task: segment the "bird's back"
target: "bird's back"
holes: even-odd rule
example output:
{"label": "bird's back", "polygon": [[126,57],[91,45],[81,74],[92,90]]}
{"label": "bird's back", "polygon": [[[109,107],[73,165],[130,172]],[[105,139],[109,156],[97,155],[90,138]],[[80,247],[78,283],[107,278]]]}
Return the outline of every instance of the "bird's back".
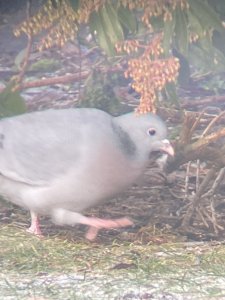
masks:
{"label": "bird's back", "polygon": [[[7,177],[20,181],[36,185],[47,183],[62,173],[67,172],[71,165],[77,162],[84,151],[87,144],[92,145],[99,136],[98,132],[100,127],[105,123],[111,122],[111,117],[103,112],[95,110],[77,109],[68,109],[66,110],[50,110],[26,114],[11,118],[2,119],[0,122],[0,172]],[[103,131],[100,136],[104,135]]]}

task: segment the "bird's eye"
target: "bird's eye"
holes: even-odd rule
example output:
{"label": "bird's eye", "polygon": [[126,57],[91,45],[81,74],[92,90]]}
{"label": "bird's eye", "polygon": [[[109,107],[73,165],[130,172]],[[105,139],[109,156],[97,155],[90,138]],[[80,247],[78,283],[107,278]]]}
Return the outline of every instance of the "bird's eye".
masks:
{"label": "bird's eye", "polygon": [[157,133],[156,132],[155,128],[149,128],[148,130],[148,134],[151,136],[153,136]]}

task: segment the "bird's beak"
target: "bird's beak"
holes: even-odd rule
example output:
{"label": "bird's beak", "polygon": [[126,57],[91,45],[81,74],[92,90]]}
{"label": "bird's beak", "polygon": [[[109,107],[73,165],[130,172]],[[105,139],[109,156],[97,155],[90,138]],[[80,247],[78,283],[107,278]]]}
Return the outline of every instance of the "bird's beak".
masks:
{"label": "bird's beak", "polygon": [[165,153],[166,153],[171,156],[174,156],[175,153],[173,148],[170,143],[169,140],[165,139],[162,141],[163,146],[162,144],[162,147],[159,149],[162,151]]}

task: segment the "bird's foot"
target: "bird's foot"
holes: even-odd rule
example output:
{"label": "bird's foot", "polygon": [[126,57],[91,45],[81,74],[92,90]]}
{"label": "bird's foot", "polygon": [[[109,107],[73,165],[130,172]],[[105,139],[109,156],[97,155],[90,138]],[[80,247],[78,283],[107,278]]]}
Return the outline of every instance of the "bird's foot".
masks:
{"label": "bird's foot", "polygon": [[29,233],[36,235],[40,237],[43,237],[43,235],[39,227],[36,227],[32,224],[26,231]]}
{"label": "bird's foot", "polygon": [[41,231],[40,226],[38,215],[32,212],[31,213],[31,226],[27,229],[27,233],[28,232],[32,234],[36,235],[40,237],[43,237],[43,235]]}
{"label": "bird's foot", "polygon": [[133,225],[133,222],[127,218],[123,217],[125,218],[114,219],[116,220],[106,219],[92,218],[88,218],[87,226],[88,225],[90,226],[85,236],[86,238],[90,240],[94,240],[96,237],[100,229],[111,229],[124,227]]}

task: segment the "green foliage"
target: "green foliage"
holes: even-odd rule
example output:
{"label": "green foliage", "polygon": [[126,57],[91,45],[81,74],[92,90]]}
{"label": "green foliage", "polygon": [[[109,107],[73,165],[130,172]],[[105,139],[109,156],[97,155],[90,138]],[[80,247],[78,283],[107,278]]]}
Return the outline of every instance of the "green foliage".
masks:
{"label": "green foliage", "polygon": [[225,20],[225,1],[221,0],[223,1],[219,0],[208,0],[209,5],[219,14],[222,20]]}
{"label": "green foliage", "polygon": [[[155,32],[163,31],[163,41],[164,55],[169,57],[171,49],[175,49],[179,58],[182,57],[179,81],[184,85],[188,82],[190,74],[190,68],[186,65],[191,64],[198,69],[199,72],[211,71],[215,72],[219,72],[224,68],[225,62],[225,51],[223,52],[225,48],[225,35],[225,29],[222,24],[218,10],[220,10],[220,14],[225,16],[225,5],[223,5],[217,0],[215,2],[203,0],[188,0],[189,8],[181,8],[178,4],[175,10],[170,7],[171,18],[163,19],[163,16],[152,16],[149,20]],[[140,20],[139,16],[141,12],[136,9],[132,11],[122,5],[118,5],[120,1],[109,1],[97,12],[93,12],[89,21],[89,25],[93,35],[100,46],[108,55],[112,56],[116,55],[115,48],[115,44],[119,41],[126,39],[128,32],[133,39],[137,33],[137,25]],[[219,35],[217,42],[218,48],[214,43],[213,35]],[[193,34],[195,39],[191,40]],[[224,36],[224,40],[219,38]],[[73,1],[77,3],[80,1]]]}
{"label": "green foliage", "polygon": [[0,95],[0,118],[7,117],[11,116],[16,115],[22,114],[26,112],[26,107],[24,99],[20,95],[19,91],[12,91],[12,85],[8,85]]}
{"label": "green foliage", "polygon": [[[221,53],[222,52],[225,57],[225,32],[223,33],[218,32],[214,32],[212,39],[213,44],[217,50],[218,49]],[[224,11],[225,13],[225,10]]]}
{"label": "green foliage", "polygon": [[[213,8],[209,5],[208,5],[206,1],[202,0],[188,0],[188,1],[190,5],[190,12],[197,18],[199,22],[202,26],[203,30],[207,31],[208,30],[214,29],[221,32],[224,32],[224,28],[220,19],[218,15]],[[199,32],[200,37],[202,32]]]}
{"label": "green foliage", "polygon": [[80,3],[80,1],[78,0],[70,0],[70,3],[73,9],[76,11],[78,10]]}
{"label": "green foliage", "polygon": [[[28,70],[33,71],[38,71],[51,72],[56,70],[60,68],[60,62],[55,59],[45,58],[44,58],[35,62],[29,66]],[[17,70],[21,70],[21,67],[24,61],[25,56],[26,52],[26,49],[22,49],[18,54],[15,59],[15,66]]]}
{"label": "green foliage", "polygon": [[[133,52],[138,57],[143,51],[148,42],[153,40],[154,34],[163,33],[163,45],[164,53],[159,52],[157,59],[167,59],[173,52],[180,59],[180,66],[179,83],[183,86],[187,86],[189,82],[191,64],[199,73],[212,72],[220,72],[224,70],[225,66],[225,29],[222,23],[221,19],[225,20],[225,1],[213,0],[196,0],[176,1],[176,3],[171,1],[161,1],[151,8],[151,2],[147,0],[140,1],[136,0],[132,2],[119,0],[110,1],[66,0],[49,0],[55,3],[54,10],[50,4],[43,10],[42,14],[37,15],[30,23],[28,22],[17,30],[20,34],[22,32],[35,34],[44,28],[42,20],[45,17],[46,22],[49,21],[50,32],[55,33],[50,38],[45,40],[44,46],[49,47],[53,46],[55,40],[59,40],[59,45],[64,45],[66,41],[77,36],[78,28],[82,30],[85,26],[85,30],[91,32],[94,40],[103,50],[109,56],[116,56],[117,54],[115,47],[117,43],[127,39],[132,40],[136,39],[144,45],[142,49],[137,47],[132,49],[121,46],[122,51],[120,55]],[[166,95],[175,97],[175,90],[173,85],[166,86]],[[22,51],[17,59],[19,65],[24,56]],[[59,18],[54,12],[58,8]],[[54,25],[59,25],[54,32]],[[116,50],[120,49],[120,44]]]}
{"label": "green foliage", "polygon": [[123,7],[117,7],[114,3],[108,2],[100,9],[98,13],[94,12],[92,14],[89,23],[92,33],[96,38],[98,43],[109,56],[116,55],[115,48],[114,48],[116,43],[124,39],[125,35],[125,32],[135,32],[137,25],[136,19],[133,14],[134,13]]}
{"label": "green foliage", "polygon": [[[209,4],[204,0],[188,0],[189,5],[189,9],[181,10],[178,6],[172,14],[172,19],[163,23],[161,29],[164,32],[163,45],[166,56],[170,53],[171,48],[175,50],[176,54],[180,61],[180,68],[179,83],[184,86],[186,85],[189,80],[190,72],[189,64],[193,65],[200,73],[211,72],[220,72],[224,70],[225,66],[225,29],[222,24],[220,17],[215,8]],[[192,33],[196,38],[196,40],[192,41],[190,39]],[[225,16],[225,4],[223,7],[223,13]],[[214,42],[216,39],[217,43]],[[217,39],[214,38],[215,35]]]}
{"label": "green foliage", "polygon": [[113,75],[94,70],[85,82],[83,95],[79,104],[79,107],[86,107],[97,108],[105,111],[113,115],[117,115],[121,113],[131,111],[131,109],[126,106],[121,104],[114,91],[114,86],[119,86],[119,80],[118,76],[113,76]]}
{"label": "green foliage", "polygon": [[61,65],[60,62],[55,59],[50,59],[44,58],[46,59],[41,59],[38,61],[32,64],[29,68],[30,71],[50,72],[54,72],[54,71],[59,69]]}
{"label": "green foliage", "polygon": [[170,52],[172,39],[174,33],[175,25],[175,17],[173,16],[171,20],[167,21],[164,23],[163,40],[162,44],[163,46],[165,55],[168,56]]}
{"label": "green foliage", "polygon": [[213,72],[215,73],[224,72],[225,66],[225,57],[222,52],[213,46],[211,42],[210,41],[206,39],[202,39],[202,40],[195,44],[191,45],[191,49],[189,55],[189,62],[191,62],[200,73]]}
{"label": "green foliage", "polygon": [[122,6],[121,6],[117,9],[119,21],[122,25],[124,29],[125,32],[130,33],[128,32],[136,33],[137,31],[137,20],[135,16],[134,12],[133,12]]}
{"label": "green foliage", "polygon": [[188,53],[188,44],[189,40],[188,33],[188,21],[187,16],[185,12],[179,8],[177,8],[175,12],[175,26],[174,30],[175,38],[174,44],[176,49],[183,55],[187,57]]}
{"label": "green foliage", "polygon": [[14,60],[16,68],[19,70],[21,69],[21,64],[23,63],[26,53],[26,48],[25,48],[20,51],[19,52],[16,56],[15,58],[15,62]]}
{"label": "green foliage", "polygon": [[164,98],[170,100],[170,103],[174,104],[175,106],[179,107],[179,100],[176,92],[176,88],[175,83],[170,82],[172,83],[167,83],[163,91],[163,94]]}
{"label": "green foliage", "polygon": [[173,49],[173,55],[179,59],[180,67],[178,78],[178,82],[180,86],[184,88],[188,87],[190,79],[190,76],[191,72],[188,59],[180,53],[175,50],[177,49]]}
{"label": "green foliage", "polygon": [[221,74],[216,74],[214,77],[210,76],[208,79],[207,77],[202,80],[198,83],[198,86],[206,91],[208,91],[212,92],[216,95],[218,95],[225,92],[225,80],[224,76],[219,75]]}

